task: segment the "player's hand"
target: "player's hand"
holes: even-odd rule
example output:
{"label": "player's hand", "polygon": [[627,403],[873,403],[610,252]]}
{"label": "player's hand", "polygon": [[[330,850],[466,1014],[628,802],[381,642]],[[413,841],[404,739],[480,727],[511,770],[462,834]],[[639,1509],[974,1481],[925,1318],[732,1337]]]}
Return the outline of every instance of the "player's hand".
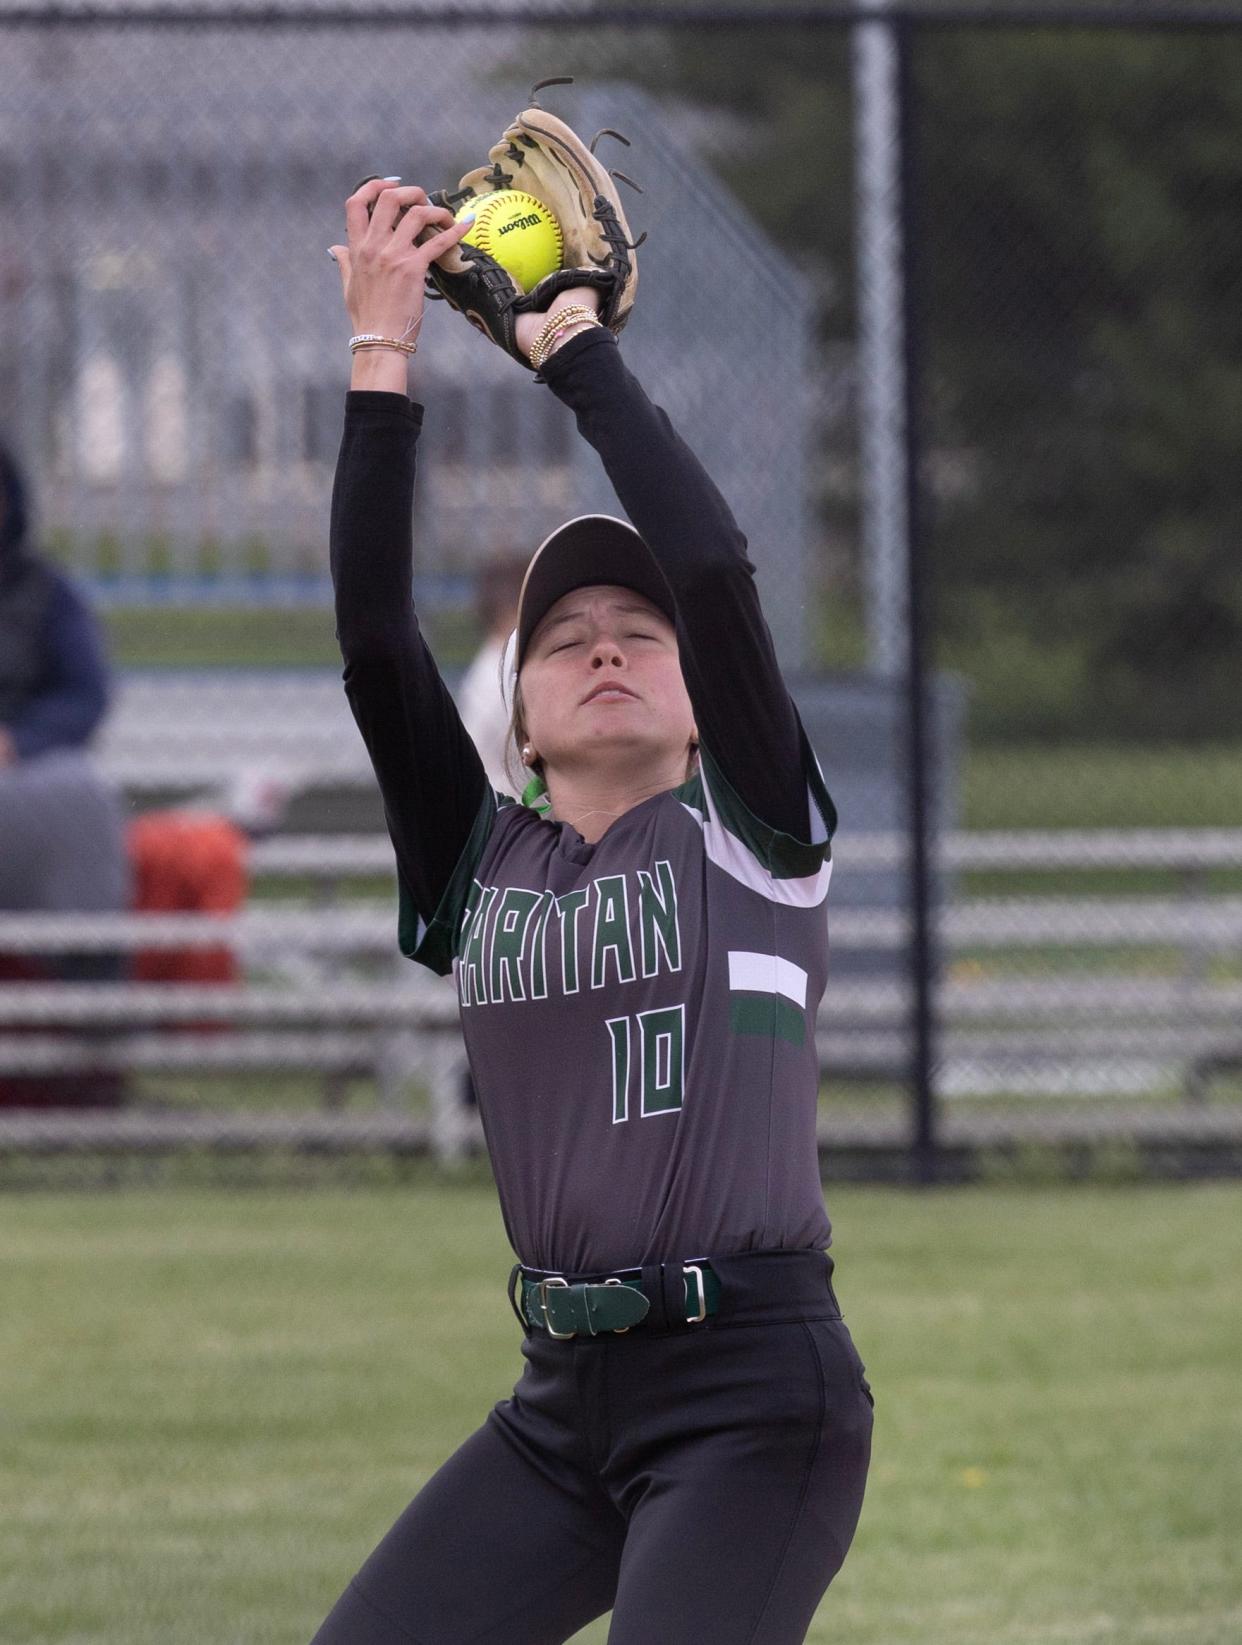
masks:
{"label": "player's hand", "polygon": [[466,235],[469,222],[456,223],[450,210],[429,205],[425,190],[416,186],[402,186],[384,179],[373,179],[363,184],[346,202],[347,244],[329,248],[340,269],[344,299],[354,334],[369,333],[414,342],[423,313],[424,282],[429,264]]}
{"label": "player's hand", "polygon": [[[602,294],[594,287],[585,286],[571,288],[558,294],[551,302],[546,313],[521,313],[515,321],[515,333],[517,344],[528,360],[535,340],[551,314],[569,306],[585,306],[598,314]],[[558,338],[553,353],[581,327],[567,327]]]}

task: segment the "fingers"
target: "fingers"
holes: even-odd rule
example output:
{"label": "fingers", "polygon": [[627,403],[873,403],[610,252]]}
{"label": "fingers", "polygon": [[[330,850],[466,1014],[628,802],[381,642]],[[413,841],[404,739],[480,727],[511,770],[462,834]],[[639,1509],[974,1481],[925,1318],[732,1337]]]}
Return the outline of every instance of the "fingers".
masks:
{"label": "fingers", "polygon": [[348,247],[339,244],[328,247],[328,254],[337,265],[341,280],[343,293],[347,296],[351,270],[351,257]]}
{"label": "fingers", "polygon": [[374,177],[362,182],[346,202],[346,226],[351,249],[356,251],[372,225],[377,223],[382,232],[390,233],[402,210],[414,205],[427,204],[426,191],[415,185],[401,186],[396,179]]}
{"label": "fingers", "polygon": [[395,226],[395,237],[404,244],[411,245],[455,224],[453,214],[446,208],[432,205],[424,203],[413,202],[406,210]]}
{"label": "fingers", "polygon": [[375,177],[362,182],[347,201],[345,209],[347,233],[351,249],[355,248],[365,236],[369,224],[371,208],[383,192],[395,186],[383,178]]}
{"label": "fingers", "polygon": [[417,246],[424,267],[444,256],[451,248],[462,240],[473,225],[473,219],[469,221],[453,222],[446,228],[421,240]]}
{"label": "fingers", "polygon": [[469,231],[470,223],[457,224],[449,208],[432,205],[421,186],[397,186],[385,179],[373,179],[360,186],[347,203],[347,220],[350,226],[350,247],[355,262],[391,264],[395,261],[404,262],[414,249],[435,241],[434,249],[419,258],[418,265],[423,271],[434,258],[443,254]]}
{"label": "fingers", "polygon": [[379,195],[371,210],[371,226],[376,234],[383,235],[391,233],[398,222],[410,208],[426,204],[426,194],[423,189],[413,186],[400,186],[388,184]]}
{"label": "fingers", "polygon": [[365,240],[357,250],[365,258],[375,257],[386,263],[405,259],[416,247],[420,252],[435,242],[435,249],[420,258],[423,267],[465,236],[472,224],[468,222],[457,223],[451,211],[444,207],[430,205],[421,189],[388,189],[377,200]]}

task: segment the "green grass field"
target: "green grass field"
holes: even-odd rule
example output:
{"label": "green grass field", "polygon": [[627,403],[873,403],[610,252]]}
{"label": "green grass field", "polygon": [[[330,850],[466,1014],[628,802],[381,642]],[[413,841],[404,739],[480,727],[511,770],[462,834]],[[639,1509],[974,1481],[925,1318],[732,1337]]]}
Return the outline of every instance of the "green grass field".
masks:
{"label": "green grass field", "polygon": [[[335,638],[333,613],[325,607],[151,607],[112,607],[101,612],[113,659],[123,667],[340,667],[340,653]],[[428,626],[440,660],[447,664],[467,663],[478,640],[466,617],[448,613]]]}
{"label": "green grass field", "polygon": [[[432,1468],[506,1390],[517,1368],[516,1331],[501,1291],[508,1258],[490,1188],[420,1181],[402,1190],[231,1194],[195,1191],[0,1198],[0,1636],[7,1645],[290,1645],[306,1642],[349,1574]],[[870,1492],[856,1546],[809,1637],[851,1645],[1229,1645],[1242,1636],[1242,1564],[1236,1556],[1242,1457],[1241,1194],[1237,1188],[1094,1188],[901,1193],[836,1191],[840,1290],[877,1393],[876,1447]],[[602,1624],[580,1638],[601,1645]]]}

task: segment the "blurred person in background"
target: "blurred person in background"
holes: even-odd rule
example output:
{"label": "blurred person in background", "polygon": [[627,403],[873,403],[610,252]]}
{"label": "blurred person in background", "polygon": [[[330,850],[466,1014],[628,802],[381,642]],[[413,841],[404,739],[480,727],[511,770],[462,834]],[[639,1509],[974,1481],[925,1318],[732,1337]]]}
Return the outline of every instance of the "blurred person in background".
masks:
{"label": "blurred person in background", "polygon": [[25,483],[13,455],[0,443],[0,770],[61,750],[83,749],[104,717],[109,697],[109,674],[100,627],[92,611],[65,575],[30,548]]}
{"label": "blurred person in background", "polygon": [[[130,906],[130,878],[121,799],[99,776],[84,749],[107,710],[109,674],[100,627],[87,604],[62,573],[32,550],[26,488],[15,458],[0,444],[0,913],[118,913]],[[111,1105],[122,1098],[121,1076],[88,1068],[66,1073],[0,1075],[0,1105]],[[0,982],[55,983],[117,980],[124,966],[120,955],[85,950],[45,955],[0,952]]]}
{"label": "blurred person in background", "polygon": [[119,799],[100,777],[84,749],[105,713],[111,688],[101,629],[88,605],[63,574],[31,549],[25,482],[12,455],[0,444],[0,911],[69,913],[125,910],[129,903],[129,880]]}
{"label": "blurred person in background", "polygon": [[505,645],[516,624],[519,597],[527,563],[511,554],[496,553],[481,567],[476,588],[476,611],[484,639],[460,684],[459,709],[467,731],[479,753],[490,784],[495,789],[518,798],[509,769],[521,769],[512,740],[509,708],[504,699],[501,683],[501,664]]}

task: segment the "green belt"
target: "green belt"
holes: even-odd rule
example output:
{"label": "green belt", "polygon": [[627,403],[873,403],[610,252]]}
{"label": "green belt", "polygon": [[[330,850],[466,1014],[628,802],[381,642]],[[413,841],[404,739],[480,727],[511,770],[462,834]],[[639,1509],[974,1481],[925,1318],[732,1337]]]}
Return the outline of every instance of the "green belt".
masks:
{"label": "green belt", "polygon": [[[570,1283],[557,1275],[535,1280],[520,1271],[514,1302],[523,1321],[533,1328],[545,1330],[554,1338],[565,1340],[581,1335],[594,1336],[604,1332],[623,1333],[646,1318],[651,1304],[636,1273],[592,1283]],[[717,1312],[720,1295],[720,1281],[708,1263],[683,1264],[685,1324],[696,1324]]]}

